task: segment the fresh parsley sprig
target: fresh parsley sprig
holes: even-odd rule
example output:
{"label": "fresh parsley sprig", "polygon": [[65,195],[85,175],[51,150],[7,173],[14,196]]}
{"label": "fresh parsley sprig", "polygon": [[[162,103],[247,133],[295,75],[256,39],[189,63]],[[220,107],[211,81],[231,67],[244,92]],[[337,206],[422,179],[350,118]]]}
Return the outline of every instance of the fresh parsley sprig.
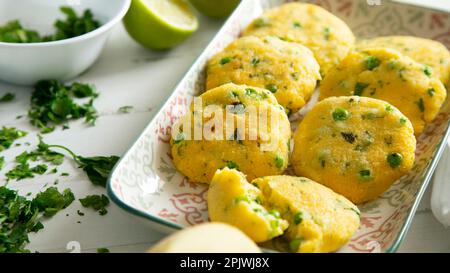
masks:
{"label": "fresh parsley sprig", "polygon": [[50,150],[56,148],[61,149],[65,151],[71,156],[78,166],[79,168],[83,169],[86,173],[91,182],[95,185],[106,187],[107,179],[112,169],[120,158],[117,156],[104,156],[84,157],[76,154],[68,148],[64,146],[60,145],[49,145],[44,143],[41,138],[39,146],[50,153],[57,153]]}

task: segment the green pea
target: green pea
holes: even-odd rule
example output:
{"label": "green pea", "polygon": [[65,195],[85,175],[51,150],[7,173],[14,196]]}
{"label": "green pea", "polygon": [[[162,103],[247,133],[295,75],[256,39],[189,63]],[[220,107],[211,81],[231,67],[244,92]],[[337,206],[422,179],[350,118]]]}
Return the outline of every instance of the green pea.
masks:
{"label": "green pea", "polygon": [[400,153],[389,153],[387,157],[387,161],[392,168],[396,168],[397,167],[401,164],[403,157]]}
{"label": "green pea", "polygon": [[332,116],[335,121],[342,121],[347,120],[347,119],[349,115],[348,111],[344,109],[341,108],[337,108],[333,111]]}

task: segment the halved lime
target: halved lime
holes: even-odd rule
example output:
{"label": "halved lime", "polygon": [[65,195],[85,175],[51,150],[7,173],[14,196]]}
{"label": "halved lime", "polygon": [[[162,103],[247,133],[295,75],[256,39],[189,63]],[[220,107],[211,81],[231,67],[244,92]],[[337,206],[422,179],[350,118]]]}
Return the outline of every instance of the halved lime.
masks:
{"label": "halved lime", "polygon": [[167,49],[176,46],[196,31],[198,27],[198,23],[197,19],[186,2],[182,0],[132,0],[131,6],[123,21],[126,29],[132,38],[144,46],[153,49]]}
{"label": "halved lime", "polygon": [[234,10],[241,0],[189,0],[195,8],[203,14],[215,18],[222,18],[227,16]]}

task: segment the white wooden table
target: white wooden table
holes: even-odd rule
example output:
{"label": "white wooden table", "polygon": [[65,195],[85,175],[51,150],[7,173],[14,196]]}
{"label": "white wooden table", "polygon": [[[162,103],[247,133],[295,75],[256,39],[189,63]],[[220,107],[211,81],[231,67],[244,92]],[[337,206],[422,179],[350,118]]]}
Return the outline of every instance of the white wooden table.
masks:
{"label": "white wooden table", "polygon": [[[71,122],[69,131],[59,129],[45,136],[46,143],[66,145],[80,155],[122,155],[133,142],[152,118],[187,70],[218,30],[223,22],[210,20],[202,17],[200,30],[178,48],[165,52],[151,52],[141,47],[129,38],[121,25],[114,30],[105,50],[97,63],[90,70],[79,77],[77,81],[92,83],[96,85],[101,94],[94,104],[101,114],[95,127],[86,126],[82,121]],[[38,233],[31,235],[30,249],[42,252],[67,252],[67,244],[72,241],[79,242],[82,252],[95,252],[98,247],[107,247],[113,252],[142,252],[164,235],[151,229],[140,221],[126,214],[114,204],[109,205],[107,216],[101,216],[89,209],[82,208],[77,200],[71,206],[44,223],[45,228]],[[407,236],[399,250],[403,252],[450,252],[450,232],[435,220],[430,210],[429,191],[427,191]],[[11,167],[15,156],[26,149],[33,149],[38,131],[28,124],[27,118],[15,119],[19,115],[25,115],[29,105],[31,89],[0,83],[0,95],[6,92],[16,93],[16,98],[13,102],[0,105],[0,125],[16,127],[31,132],[26,138],[20,139],[18,143],[32,142],[32,147],[20,146],[1,153],[6,157],[8,164],[0,174],[1,180],[5,171]],[[83,172],[77,169],[71,160],[67,160],[59,169],[71,173],[69,177],[58,177],[54,175],[39,176],[33,179],[10,183],[9,186],[18,190],[21,194],[40,192],[45,185],[52,186],[55,179],[59,179],[58,187],[62,189],[70,187],[78,199],[90,194],[104,193],[104,188],[92,186]],[[118,107],[130,105],[135,108],[128,114],[117,113]],[[77,210],[84,212],[86,216],[78,216]],[[435,1],[439,3],[448,5],[449,1]]]}

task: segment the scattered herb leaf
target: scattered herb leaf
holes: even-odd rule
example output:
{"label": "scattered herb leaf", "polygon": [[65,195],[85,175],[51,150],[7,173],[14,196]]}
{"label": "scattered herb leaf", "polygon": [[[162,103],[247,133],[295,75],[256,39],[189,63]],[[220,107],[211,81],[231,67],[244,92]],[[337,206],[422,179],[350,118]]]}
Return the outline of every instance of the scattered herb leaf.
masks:
{"label": "scattered herb leaf", "polygon": [[88,207],[92,208],[96,211],[98,211],[100,215],[104,215],[107,214],[106,206],[108,206],[109,202],[110,202],[107,196],[103,195],[99,196],[101,195],[89,195],[84,198],[79,200],[83,207]]}

